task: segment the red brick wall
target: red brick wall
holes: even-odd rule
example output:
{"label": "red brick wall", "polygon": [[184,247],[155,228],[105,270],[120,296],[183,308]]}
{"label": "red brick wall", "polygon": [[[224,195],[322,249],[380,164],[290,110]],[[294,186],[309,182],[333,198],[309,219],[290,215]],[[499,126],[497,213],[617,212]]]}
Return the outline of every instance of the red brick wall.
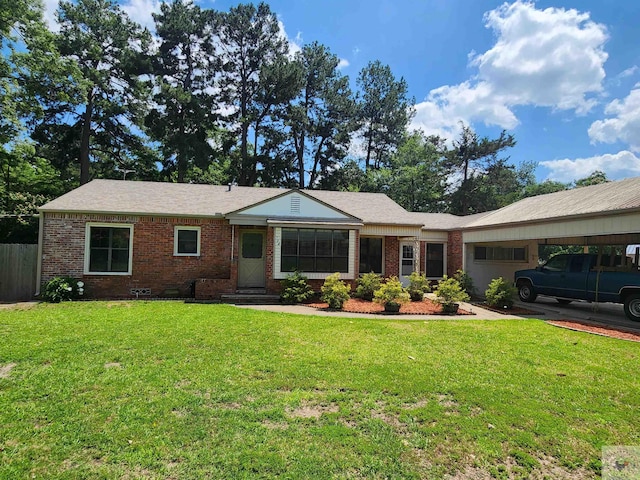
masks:
{"label": "red brick wall", "polygon": [[[90,298],[132,298],[130,288],[150,288],[152,297],[164,297],[167,290],[177,290],[179,296],[191,296],[191,284],[198,278],[226,279],[232,284],[231,251],[231,226],[223,219],[193,219],[158,217],[138,217],[68,214],[46,214],[44,220],[44,231],[42,277],[43,283],[57,275],[67,275],[84,280],[86,296]],[[84,275],[85,228],[86,222],[134,224],[132,275]],[[200,257],[174,256],[174,226],[201,226],[201,253]]]}
{"label": "red brick wall", "polygon": [[456,271],[463,268],[463,250],[462,231],[453,231],[448,233],[447,260],[447,276],[453,276],[456,272]]}
{"label": "red brick wall", "polygon": [[392,237],[388,236],[384,238],[385,252],[385,267],[384,274],[386,277],[399,275],[399,242],[397,237]]}

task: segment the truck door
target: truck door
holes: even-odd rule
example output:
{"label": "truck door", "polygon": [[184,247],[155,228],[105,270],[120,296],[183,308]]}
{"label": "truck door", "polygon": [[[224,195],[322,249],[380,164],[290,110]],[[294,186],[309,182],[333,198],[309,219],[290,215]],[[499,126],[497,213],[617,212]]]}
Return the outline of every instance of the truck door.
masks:
{"label": "truck door", "polygon": [[579,255],[559,255],[550,259],[542,268],[543,278],[540,287],[536,287],[540,293],[551,296],[581,299],[586,298],[586,284],[588,272],[588,260],[586,263],[587,256]]}

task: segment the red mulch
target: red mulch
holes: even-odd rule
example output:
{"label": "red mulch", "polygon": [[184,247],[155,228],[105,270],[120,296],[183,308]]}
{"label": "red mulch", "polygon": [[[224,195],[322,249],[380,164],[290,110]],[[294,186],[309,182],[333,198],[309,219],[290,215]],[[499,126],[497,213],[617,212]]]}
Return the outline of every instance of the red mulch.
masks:
{"label": "red mulch", "polygon": [[549,324],[560,327],[606,336],[619,339],[622,339],[640,342],[640,334],[627,332],[615,329],[616,328],[595,326],[580,322],[563,320],[554,320],[552,321],[547,321]]}
{"label": "red mulch", "polygon": [[[412,302],[402,305],[399,314],[429,315],[442,313],[442,307],[428,299],[418,302]],[[352,299],[347,300],[344,304],[342,311],[353,313],[385,313],[382,305],[360,299]],[[319,309],[329,310],[327,303],[312,303],[307,306]],[[475,314],[459,308],[457,315],[473,315]]]}

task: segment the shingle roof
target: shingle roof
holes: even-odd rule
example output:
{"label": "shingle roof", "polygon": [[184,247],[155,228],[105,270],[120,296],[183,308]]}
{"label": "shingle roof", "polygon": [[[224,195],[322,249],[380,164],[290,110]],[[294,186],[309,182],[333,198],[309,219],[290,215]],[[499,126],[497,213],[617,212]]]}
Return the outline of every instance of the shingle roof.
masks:
{"label": "shingle roof", "polygon": [[422,224],[424,230],[451,230],[460,229],[484,216],[485,216],[492,212],[481,213],[467,216],[459,216],[451,214],[441,213],[427,213],[415,212],[410,214],[413,215],[418,222]]}
{"label": "shingle roof", "polygon": [[[109,180],[100,179],[92,181],[42,206],[40,210],[46,212],[108,213],[117,214],[207,217],[221,216],[250,206],[286,193],[289,189],[247,187],[233,186],[229,192],[228,186]],[[374,193],[343,192],[304,190],[306,194],[368,223],[412,225],[421,225],[420,221],[384,194]]]}
{"label": "shingle roof", "polygon": [[628,210],[640,209],[640,176],[623,180],[579,188],[526,198],[510,205],[489,213],[465,225],[466,228],[476,228],[518,223],[535,222],[566,217],[585,216]]}

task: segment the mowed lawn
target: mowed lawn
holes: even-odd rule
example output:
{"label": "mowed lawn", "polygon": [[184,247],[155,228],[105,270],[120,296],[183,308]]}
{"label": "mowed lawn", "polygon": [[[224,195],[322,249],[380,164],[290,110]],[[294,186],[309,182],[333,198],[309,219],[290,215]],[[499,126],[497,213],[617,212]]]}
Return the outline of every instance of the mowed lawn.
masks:
{"label": "mowed lawn", "polygon": [[536,320],[500,321],[465,320],[461,321],[333,318],[279,314],[223,306],[141,301],[137,302],[84,302],[37,306],[27,310],[0,310],[0,478],[177,478],[449,478],[598,478],[602,445],[640,445],[640,344],[560,329]]}

